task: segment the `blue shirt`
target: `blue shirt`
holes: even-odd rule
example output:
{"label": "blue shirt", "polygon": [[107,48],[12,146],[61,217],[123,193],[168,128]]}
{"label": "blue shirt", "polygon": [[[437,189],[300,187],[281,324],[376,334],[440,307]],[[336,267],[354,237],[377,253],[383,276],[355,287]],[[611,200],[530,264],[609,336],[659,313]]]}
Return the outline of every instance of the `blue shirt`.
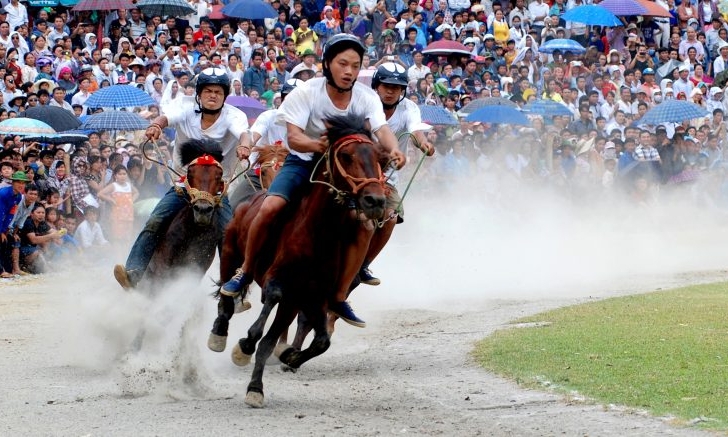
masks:
{"label": "blue shirt", "polygon": [[21,200],[22,196],[20,193],[14,194],[12,185],[4,188],[0,189],[0,233],[6,233],[11,222],[15,214],[18,205]]}

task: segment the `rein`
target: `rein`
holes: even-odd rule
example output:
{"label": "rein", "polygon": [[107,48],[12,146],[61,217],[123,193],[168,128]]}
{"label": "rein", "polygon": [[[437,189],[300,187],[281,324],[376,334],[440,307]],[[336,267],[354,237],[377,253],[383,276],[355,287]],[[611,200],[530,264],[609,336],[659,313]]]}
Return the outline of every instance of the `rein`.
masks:
{"label": "rein", "polygon": [[[231,183],[246,172],[250,166],[249,160],[247,167],[228,181],[223,181],[223,190],[217,195],[202,191],[190,186],[187,177],[176,170],[166,163],[152,158],[147,154],[145,149],[146,144],[151,143],[161,157],[162,155],[156,141],[148,139],[142,145],[141,149],[144,157],[150,161],[167,169],[172,181],[179,180],[183,180],[184,191],[175,185],[175,190],[179,195],[185,196],[185,190],[190,199],[190,203],[193,204],[201,200],[206,200],[217,206],[221,203],[223,197],[226,193]],[[209,155],[206,154],[197,158],[188,164],[187,167],[194,165],[215,165],[224,171],[223,165]]]}
{"label": "rein", "polygon": [[[318,161],[316,164],[309,180],[312,183],[328,186],[331,192],[336,193],[336,201],[343,202],[345,198],[355,195],[365,186],[369,184],[376,183],[383,186],[386,179],[382,172],[381,166],[377,164],[378,177],[373,178],[354,177],[348,174],[341,163],[338,154],[340,149],[344,146],[354,143],[374,144],[371,140],[359,134],[352,134],[341,138],[331,145]],[[344,191],[333,185],[332,159],[333,164],[341,175],[349,184],[351,188],[351,192]],[[328,176],[328,181],[320,181],[314,179],[317,169],[324,159],[326,162],[326,170],[324,174]]]}

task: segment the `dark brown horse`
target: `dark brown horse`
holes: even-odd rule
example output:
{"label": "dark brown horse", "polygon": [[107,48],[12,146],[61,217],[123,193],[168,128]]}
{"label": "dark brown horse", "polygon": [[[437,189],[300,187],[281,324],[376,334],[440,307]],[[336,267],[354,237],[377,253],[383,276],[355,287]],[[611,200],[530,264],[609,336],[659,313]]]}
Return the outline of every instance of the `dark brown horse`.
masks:
{"label": "dark brown horse", "polygon": [[[240,339],[233,349],[232,358],[237,365],[247,365],[258,344],[255,366],[245,400],[247,405],[262,408],[264,399],[262,378],[266,359],[275,351],[281,361],[292,368],[297,368],[308,360],[325,352],[331,343],[326,327],[328,300],[333,296],[339,283],[352,283],[354,277],[343,277],[344,272],[353,271],[355,276],[367,250],[373,232],[372,219],[380,219],[384,212],[385,196],[382,169],[388,157],[371,139],[363,118],[355,116],[328,119],[330,147],[315,170],[310,190],[298,205],[291,205],[288,220],[282,220],[278,227],[278,238],[268,242],[254,265],[255,281],[262,286],[263,307],[257,321],[250,327],[247,338]],[[263,201],[263,196],[259,194],[236,210],[232,224],[227,229],[221,262],[221,278],[223,282],[233,276],[235,269],[241,265],[249,225]],[[277,342],[300,311],[316,332],[309,348],[299,351]],[[216,320],[210,339],[225,342],[232,305],[232,298],[221,296]],[[355,269],[344,267],[345,254],[354,244],[360,255]],[[278,309],[273,323],[263,337],[266,321],[277,303]]]}
{"label": "dark brown horse", "polygon": [[182,187],[176,187],[180,203],[184,203],[158,244],[147,271],[147,277],[153,281],[172,277],[175,270],[183,268],[187,270],[191,268],[198,271],[200,276],[209,268],[214,258],[216,248],[220,241],[219,233],[217,229],[218,209],[225,191],[225,184],[223,180],[222,149],[218,142],[204,140],[192,140],[180,145],[181,163],[189,167]]}

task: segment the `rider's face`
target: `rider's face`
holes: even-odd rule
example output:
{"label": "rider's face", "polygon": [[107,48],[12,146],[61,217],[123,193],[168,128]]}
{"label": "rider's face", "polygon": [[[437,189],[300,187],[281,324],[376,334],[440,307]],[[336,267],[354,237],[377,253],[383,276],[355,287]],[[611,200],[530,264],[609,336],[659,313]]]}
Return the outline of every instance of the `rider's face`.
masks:
{"label": "rider's face", "polygon": [[381,83],[377,88],[377,92],[383,104],[392,105],[396,104],[399,100],[401,96],[402,92],[402,86],[396,85]]}
{"label": "rider's face", "polygon": [[329,67],[337,86],[347,89],[351,88],[359,73],[361,63],[361,59],[358,53],[352,49],[348,49],[335,56]]}
{"label": "rider's face", "polygon": [[219,85],[208,85],[201,90],[200,97],[200,101],[203,107],[214,110],[219,108],[223,105],[224,101],[224,94],[223,87]]}

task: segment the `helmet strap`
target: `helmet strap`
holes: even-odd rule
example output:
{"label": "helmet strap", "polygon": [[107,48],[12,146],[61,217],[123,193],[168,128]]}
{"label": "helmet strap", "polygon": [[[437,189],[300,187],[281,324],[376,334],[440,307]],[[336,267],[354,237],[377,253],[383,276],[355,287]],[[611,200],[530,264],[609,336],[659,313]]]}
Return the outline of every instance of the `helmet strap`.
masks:
{"label": "helmet strap", "polygon": [[324,76],[325,76],[327,80],[327,84],[333,88],[339,93],[343,94],[352,91],[354,86],[356,82],[356,78],[352,83],[352,86],[348,88],[344,88],[340,87],[336,84],[334,79],[329,68],[328,69],[328,65],[324,65],[323,68],[324,72]]}
{"label": "helmet strap", "polygon": [[384,110],[388,110],[396,108],[406,97],[406,89],[404,86],[401,93],[400,92],[400,97],[396,103],[392,104],[387,104],[383,102],[382,103],[383,108]]}

